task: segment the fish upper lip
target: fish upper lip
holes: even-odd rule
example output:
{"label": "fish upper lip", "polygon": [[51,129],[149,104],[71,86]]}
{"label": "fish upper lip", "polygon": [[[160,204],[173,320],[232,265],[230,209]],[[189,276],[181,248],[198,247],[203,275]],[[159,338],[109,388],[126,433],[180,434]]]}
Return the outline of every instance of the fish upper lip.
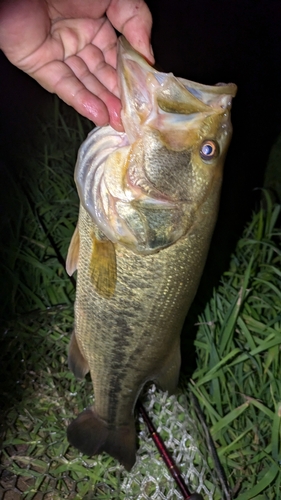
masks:
{"label": "fish upper lip", "polygon": [[215,95],[226,94],[232,97],[235,97],[237,91],[237,87],[236,84],[232,83],[219,83],[212,85],[204,84],[185,79],[181,77],[177,77],[177,79],[183,83],[185,87],[186,85],[184,84],[189,83],[188,87],[196,89],[200,89],[200,90],[209,92]]}
{"label": "fish upper lip", "polygon": [[[178,81],[182,83],[186,90],[199,100],[204,102],[208,105],[202,98],[204,94],[215,97],[224,97],[223,103],[221,104],[217,102],[218,107],[222,107],[225,108],[231,106],[231,99],[229,103],[227,96],[231,98],[235,97],[237,90],[236,84],[232,83],[224,83],[220,82],[214,85],[209,85],[196,82],[180,77],[175,77]],[[159,86],[163,85],[164,80],[169,73],[160,72],[148,63],[141,54],[134,50],[124,36],[122,34],[118,40],[118,66],[123,67],[123,59],[131,60],[138,63],[144,70],[149,71],[154,74],[155,78],[158,80]],[[201,93],[200,97],[196,96],[196,91]],[[215,107],[216,100],[210,106]]]}

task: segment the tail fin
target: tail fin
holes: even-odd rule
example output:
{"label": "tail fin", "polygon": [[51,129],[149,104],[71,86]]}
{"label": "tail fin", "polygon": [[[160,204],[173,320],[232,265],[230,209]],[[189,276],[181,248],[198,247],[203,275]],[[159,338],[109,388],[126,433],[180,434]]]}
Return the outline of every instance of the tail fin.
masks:
{"label": "tail fin", "polygon": [[136,435],[135,424],[133,418],[129,425],[112,428],[106,424],[103,420],[99,418],[91,408],[88,408],[78,415],[78,417],[67,427],[67,436],[70,443],[86,455],[91,456],[100,453],[104,451],[119,461],[129,471],[135,463],[136,455]]}

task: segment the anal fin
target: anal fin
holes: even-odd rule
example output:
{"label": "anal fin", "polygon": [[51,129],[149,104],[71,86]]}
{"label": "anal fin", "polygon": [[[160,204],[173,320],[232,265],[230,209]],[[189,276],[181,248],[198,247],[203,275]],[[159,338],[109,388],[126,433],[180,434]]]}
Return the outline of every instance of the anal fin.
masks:
{"label": "anal fin", "polygon": [[75,334],[73,330],[69,346],[68,355],[68,366],[75,376],[75,377],[82,380],[89,371],[89,367],[87,362],[81,352],[78,345]]}
{"label": "anal fin", "polygon": [[93,408],[88,408],[78,415],[78,417],[67,427],[67,436],[70,443],[85,455],[92,456],[102,452],[106,452],[121,463],[129,471],[135,463],[136,455],[136,432],[133,416],[131,422],[127,425],[116,427],[108,426],[106,422],[99,418],[96,414]]}

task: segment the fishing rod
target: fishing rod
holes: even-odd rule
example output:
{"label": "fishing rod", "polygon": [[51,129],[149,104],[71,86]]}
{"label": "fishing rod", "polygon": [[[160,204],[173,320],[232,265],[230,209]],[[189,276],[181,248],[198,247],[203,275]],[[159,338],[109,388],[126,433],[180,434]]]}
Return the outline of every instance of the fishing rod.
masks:
{"label": "fishing rod", "polygon": [[146,424],[150,434],[164,461],[170,473],[174,479],[184,498],[184,500],[204,500],[201,494],[197,493],[191,493],[184,480],[176,464],[171,455],[167,449],[161,437],[157,432],[144,407],[140,401],[137,402],[137,407],[143,419]]}

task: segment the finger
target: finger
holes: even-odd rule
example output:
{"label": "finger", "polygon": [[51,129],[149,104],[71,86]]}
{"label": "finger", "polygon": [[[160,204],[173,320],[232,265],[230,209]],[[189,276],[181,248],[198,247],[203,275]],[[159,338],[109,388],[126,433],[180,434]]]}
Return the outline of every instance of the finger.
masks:
{"label": "finger", "polygon": [[104,14],[110,2],[110,0],[48,0],[50,10],[53,18],[57,17],[72,18],[86,18],[91,17],[94,19],[100,19]]}
{"label": "finger", "polygon": [[[105,104],[108,110],[109,116],[109,123],[115,128],[119,130],[123,129],[120,118],[121,106],[120,100],[108,90],[108,86],[109,82],[106,82],[106,87],[97,77],[97,66],[93,66],[94,75],[82,58],[77,56],[73,56],[66,59],[65,62],[71,69],[74,74],[82,85]],[[105,63],[104,60],[100,62],[104,71],[103,77],[106,78],[106,76],[111,77],[112,85],[117,87],[117,80],[116,71]],[[89,51],[100,52],[97,48],[89,47]]]}
{"label": "finger", "polygon": [[99,48],[103,55],[105,61],[115,69],[117,65],[117,36],[115,31],[112,25],[106,17],[104,22],[101,28],[95,35],[91,41],[93,45]]}
{"label": "finger", "polygon": [[152,49],[150,43],[150,39],[152,23],[152,17],[148,7],[143,0],[130,0],[130,3],[126,0],[112,0],[107,11],[108,18],[114,27],[124,35],[134,48],[146,57],[151,64],[155,63]]}
{"label": "finger", "polygon": [[105,103],[99,98],[91,93],[75,75],[70,67],[60,61],[55,61],[44,66],[31,75],[48,91],[56,94],[65,102],[72,107],[79,113],[92,121],[99,126],[103,126],[109,123],[117,130],[124,130],[120,120],[120,101],[113,95],[107,96],[107,102],[111,111],[109,112]]}
{"label": "finger", "polygon": [[[104,55],[99,48],[92,44],[88,44],[87,46],[78,53],[79,58],[83,60],[89,72],[97,78],[102,84],[105,87],[113,94],[118,97],[120,97],[120,91],[119,93],[117,74],[115,69],[111,65],[106,63]],[[84,68],[81,68],[81,71],[84,71]],[[75,72],[76,76],[80,76]]]}

